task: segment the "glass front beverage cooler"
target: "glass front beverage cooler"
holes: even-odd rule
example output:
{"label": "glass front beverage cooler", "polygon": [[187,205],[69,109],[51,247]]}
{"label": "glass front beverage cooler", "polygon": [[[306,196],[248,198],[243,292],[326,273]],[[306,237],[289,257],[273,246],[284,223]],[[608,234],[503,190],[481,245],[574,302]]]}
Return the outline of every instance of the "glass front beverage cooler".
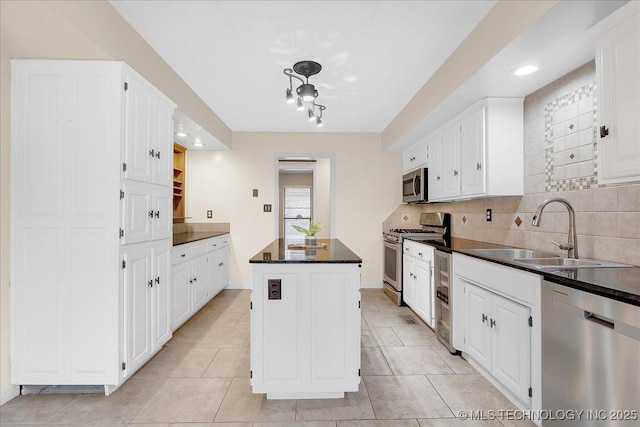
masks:
{"label": "glass front beverage cooler", "polygon": [[452,311],[451,272],[451,255],[447,253],[436,250],[434,260],[434,267],[435,311],[435,331],[438,338],[448,349],[452,353],[458,353],[452,344],[452,334],[451,327]]}

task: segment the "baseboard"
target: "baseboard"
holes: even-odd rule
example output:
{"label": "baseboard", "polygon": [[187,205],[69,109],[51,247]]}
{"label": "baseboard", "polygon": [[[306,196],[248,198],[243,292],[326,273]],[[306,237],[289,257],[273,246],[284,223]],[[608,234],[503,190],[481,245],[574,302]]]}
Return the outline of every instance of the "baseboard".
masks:
{"label": "baseboard", "polygon": [[251,285],[250,284],[238,283],[230,283],[226,285],[224,289],[251,289]]}
{"label": "baseboard", "polygon": [[363,289],[381,289],[383,288],[383,284],[380,282],[361,282],[360,288]]}
{"label": "baseboard", "polygon": [[16,385],[11,385],[3,389],[0,393],[0,407],[14,398],[20,395],[20,386]]}

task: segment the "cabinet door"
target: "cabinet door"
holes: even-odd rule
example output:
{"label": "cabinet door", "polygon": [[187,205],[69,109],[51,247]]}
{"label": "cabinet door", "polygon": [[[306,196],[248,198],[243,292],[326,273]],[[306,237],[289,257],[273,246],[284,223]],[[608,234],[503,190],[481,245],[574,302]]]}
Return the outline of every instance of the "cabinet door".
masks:
{"label": "cabinet door", "polygon": [[148,185],[134,182],[128,182],[123,185],[124,197],[124,205],[122,211],[123,218],[122,223],[123,235],[121,239],[122,244],[126,244],[151,240],[152,232],[152,218],[154,215],[151,190]]}
{"label": "cabinet door", "polygon": [[428,196],[430,201],[442,198],[443,194],[443,163],[442,140],[441,135],[437,133],[427,141],[429,158],[428,179]]}
{"label": "cabinet door", "polygon": [[638,23],[638,12],[633,13],[630,9],[627,20],[604,34],[601,38],[596,55],[597,85],[599,112],[599,125],[608,127],[609,135],[598,139],[599,183],[611,183],[640,181],[640,144],[638,135],[640,135],[640,99],[638,95],[640,91],[640,29]]}
{"label": "cabinet door", "polygon": [[173,271],[172,289],[171,293],[172,315],[172,328],[174,331],[190,317],[191,313],[191,284],[190,282],[191,278],[190,263],[188,262],[174,266]]}
{"label": "cabinet door", "polygon": [[526,307],[497,295],[492,294],[491,316],[495,323],[492,327],[493,332],[492,341],[492,373],[501,383],[507,387],[523,401],[529,401],[528,389],[531,385],[530,377],[531,369],[530,361],[531,335],[529,324],[530,309]]}
{"label": "cabinet door", "polygon": [[125,77],[127,84],[127,89],[125,93],[126,103],[126,109],[125,120],[126,124],[124,158],[127,167],[123,176],[127,179],[152,183],[152,169],[155,158],[155,145],[153,139],[155,117],[154,113],[155,95],[147,85],[130,74]]}
{"label": "cabinet door", "polygon": [[192,291],[191,293],[192,297],[192,314],[199,310],[207,302],[207,269],[206,256],[200,256],[191,262],[191,272],[192,276],[190,280]]}
{"label": "cabinet door", "polygon": [[432,281],[431,272],[431,260],[416,259],[415,274],[416,278],[415,293],[414,310],[422,320],[430,326],[433,327],[433,315],[431,307],[433,298],[431,285]]}
{"label": "cabinet door", "polygon": [[153,315],[152,348],[155,350],[159,348],[170,339],[172,334],[171,325],[170,286],[172,276],[171,273],[171,251],[172,247],[169,240],[166,243],[152,247],[153,259],[153,286],[152,299]]}
{"label": "cabinet door", "polygon": [[173,221],[172,214],[173,206],[172,202],[173,200],[171,188],[167,187],[154,187],[152,191],[152,202],[153,218],[151,221],[152,236],[154,240],[166,239],[172,237],[172,225]]}
{"label": "cabinet door", "polygon": [[210,252],[207,257],[208,278],[207,281],[207,299],[211,299],[220,291],[221,285],[221,250],[215,250],[217,251]]}
{"label": "cabinet door", "polygon": [[460,125],[456,123],[443,131],[442,138],[443,192],[443,197],[449,197],[456,196],[460,194],[460,133]]}
{"label": "cabinet door", "polygon": [[230,251],[228,245],[220,250],[221,256],[220,274],[220,278],[219,291],[221,291],[228,285],[229,281],[229,265]]}
{"label": "cabinet door", "polygon": [[155,112],[156,118],[154,132],[154,150],[155,158],[152,169],[152,183],[169,187],[173,184],[173,121],[173,106],[169,105],[161,99],[156,99]]}
{"label": "cabinet door", "polygon": [[151,253],[146,245],[133,245],[125,247],[123,259],[126,263],[124,278],[124,286],[126,318],[125,324],[127,371],[132,373],[145,362],[151,355],[152,350],[151,343],[151,301],[150,292],[152,284],[151,263]]}
{"label": "cabinet door", "polygon": [[402,292],[402,296],[404,303],[413,308],[415,304],[415,289],[416,285],[415,270],[416,261],[414,257],[405,254],[403,257],[403,274],[402,283],[403,287]]}
{"label": "cabinet door", "polygon": [[360,311],[356,309],[359,299],[359,289],[352,284],[359,282],[358,271],[330,271],[325,272],[316,271],[311,274],[310,287],[310,320],[311,354],[311,383],[317,388],[324,384],[347,383],[355,377],[360,367]]}
{"label": "cabinet door", "polygon": [[465,343],[466,351],[478,362],[487,369],[491,370],[491,343],[490,312],[491,308],[490,303],[491,293],[465,281]]}
{"label": "cabinet door", "polygon": [[460,128],[460,163],[461,195],[471,195],[486,193],[485,182],[484,152],[485,146],[485,121],[486,107],[482,106],[468,115],[462,120]]}

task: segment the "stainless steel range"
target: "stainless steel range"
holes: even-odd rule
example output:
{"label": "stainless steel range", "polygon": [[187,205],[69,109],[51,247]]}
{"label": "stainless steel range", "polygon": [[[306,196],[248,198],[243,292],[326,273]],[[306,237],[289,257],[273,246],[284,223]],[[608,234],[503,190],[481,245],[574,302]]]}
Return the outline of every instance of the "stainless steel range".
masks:
{"label": "stainless steel range", "polygon": [[420,219],[420,224],[423,228],[415,229],[393,229],[383,232],[384,248],[384,277],[383,281],[385,294],[398,305],[402,305],[402,246],[404,238],[410,238],[413,240],[429,240],[448,239],[450,236],[450,213],[438,212],[436,213],[422,213]]}

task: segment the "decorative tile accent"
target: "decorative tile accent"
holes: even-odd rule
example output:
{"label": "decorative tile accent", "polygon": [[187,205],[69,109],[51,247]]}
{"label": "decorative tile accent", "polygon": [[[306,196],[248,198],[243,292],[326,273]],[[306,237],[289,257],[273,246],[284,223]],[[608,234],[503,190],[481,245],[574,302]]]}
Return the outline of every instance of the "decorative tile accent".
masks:
{"label": "decorative tile accent", "polygon": [[515,222],[515,223],[519,228],[520,226],[521,225],[523,221],[522,220],[519,216],[517,216],[514,222]]}
{"label": "decorative tile accent", "polygon": [[602,187],[597,181],[598,170],[596,133],[597,129],[597,102],[595,81],[574,91],[564,95],[547,104],[545,110],[545,191],[550,192],[584,189]]}
{"label": "decorative tile accent", "polygon": [[406,215],[404,215],[403,218],[404,221],[406,221],[410,218]]}
{"label": "decorative tile accent", "polygon": [[463,216],[462,219],[463,223],[466,223],[467,219],[466,220],[466,216]]}

